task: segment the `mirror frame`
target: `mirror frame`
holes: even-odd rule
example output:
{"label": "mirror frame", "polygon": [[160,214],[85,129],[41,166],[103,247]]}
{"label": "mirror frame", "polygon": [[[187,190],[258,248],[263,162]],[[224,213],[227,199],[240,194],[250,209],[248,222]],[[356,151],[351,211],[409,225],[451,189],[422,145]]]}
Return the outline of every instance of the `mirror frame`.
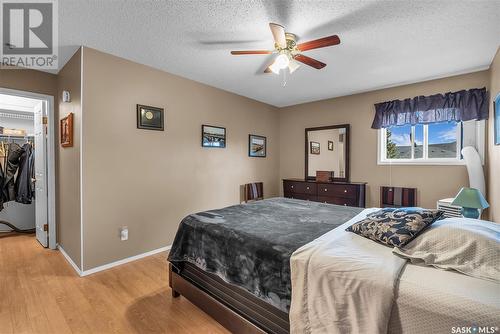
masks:
{"label": "mirror frame", "polygon": [[305,131],[305,180],[316,180],[316,177],[312,177],[308,175],[309,146],[308,132],[312,131],[327,130],[333,129],[346,128],[345,145],[346,154],[345,165],[345,177],[339,178],[341,177],[334,177],[332,182],[350,182],[350,124],[341,124],[339,125],[334,125],[318,127],[306,128]]}

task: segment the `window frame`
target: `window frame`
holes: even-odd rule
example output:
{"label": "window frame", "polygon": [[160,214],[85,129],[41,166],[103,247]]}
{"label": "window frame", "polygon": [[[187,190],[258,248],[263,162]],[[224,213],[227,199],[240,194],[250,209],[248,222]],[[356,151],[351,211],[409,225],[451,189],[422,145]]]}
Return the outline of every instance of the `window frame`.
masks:
{"label": "window frame", "polygon": [[[465,165],[465,162],[462,157],[461,154],[462,145],[464,141],[464,127],[462,122],[460,122],[460,126],[457,126],[457,157],[453,158],[428,158],[428,124],[422,124],[424,132],[423,153],[423,158],[414,158],[415,125],[411,127],[411,159],[386,159],[386,129],[384,128],[378,130],[377,139],[377,164],[380,165]],[[482,163],[484,166],[485,134],[485,121],[476,121],[475,130],[476,130],[475,137],[475,145],[481,157]]]}

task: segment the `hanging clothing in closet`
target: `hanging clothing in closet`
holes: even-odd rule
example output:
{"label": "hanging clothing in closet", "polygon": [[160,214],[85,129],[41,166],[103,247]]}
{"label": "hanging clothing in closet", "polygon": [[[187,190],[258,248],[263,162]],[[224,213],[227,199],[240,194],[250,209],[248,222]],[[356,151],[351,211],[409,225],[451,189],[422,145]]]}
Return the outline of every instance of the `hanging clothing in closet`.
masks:
{"label": "hanging clothing in closet", "polygon": [[5,202],[12,201],[16,199],[16,195],[15,180],[16,173],[19,167],[19,160],[23,152],[23,148],[16,143],[10,143],[8,147],[8,151],[7,156],[5,167],[5,176],[4,187],[6,190],[6,195]]}
{"label": "hanging clothing in closet", "polygon": [[34,153],[31,144],[27,143],[22,146],[23,152],[19,158],[19,167],[15,183],[16,195],[16,202],[27,204],[31,204],[32,200],[34,196],[32,184],[32,180],[34,179]]}
{"label": "hanging clothing in closet", "polygon": [[[0,212],[3,208],[3,204],[10,201],[14,201],[25,204],[31,204],[34,194],[33,179],[34,181],[34,151],[30,143],[26,143],[22,146],[13,142],[8,144],[7,152],[3,152],[4,156],[3,162],[0,166],[1,171],[0,174]],[[2,144],[3,148],[6,145]]]}
{"label": "hanging clothing in closet", "polygon": [[[1,162],[0,163],[0,211],[4,210],[3,209],[3,205],[5,196],[4,189],[4,181],[5,179],[3,170],[3,166]],[[0,159],[2,160],[4,159]],[[3,157],[0,157],[1,158]]]}

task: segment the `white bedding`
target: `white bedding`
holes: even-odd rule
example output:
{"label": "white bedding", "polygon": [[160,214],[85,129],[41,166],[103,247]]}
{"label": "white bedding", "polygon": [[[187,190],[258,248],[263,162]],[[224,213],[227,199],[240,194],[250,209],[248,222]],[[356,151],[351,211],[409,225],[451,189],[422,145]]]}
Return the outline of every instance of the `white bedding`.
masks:
{"label": "white bedding", "polygon": [[498,319],[500,312],[500,284],[434,268],[405,264],[405,260],[392,253],[392,248],[384,246],[350,232],[345,232],[346,227],[362,219],[368,214],[380,209],[367,209],[346,223],[297,250],[291,257],[292,299],[290,313],[291,333],[442,333],[452,333],[452,326],[500,326]]}
{"label": "white bedding", "polygon": [[394,255],[391,248],[383,246],[350,232],[346,232],[345,228],[362,219],[378,209],[366,209],[351,220],[300,248],[291,255],[292,298],[290,312],[291,333],[387,333],[388,326],[394,298],[394,285],[406,261]]}
{"label": "white bedding", "polygon": [[491,327],[500,327],[500,284],[487,280],[471,277],[457,272],[438,269],[433,267],[407,264],[401,274],[389,326],[389,333],[394,334],[421,333],[452,333],[452,327],[468,327],[472,326]]}

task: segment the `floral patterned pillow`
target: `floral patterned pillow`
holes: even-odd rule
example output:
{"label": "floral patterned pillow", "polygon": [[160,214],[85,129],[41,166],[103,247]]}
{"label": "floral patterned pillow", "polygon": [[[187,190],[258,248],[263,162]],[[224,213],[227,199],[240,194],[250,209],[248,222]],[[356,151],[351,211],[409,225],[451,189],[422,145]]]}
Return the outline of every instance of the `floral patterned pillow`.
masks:
{"label": "floral patterned pillow", "polygon": [[408,244],[412,240],[421,232],[442,216],[443,212],[436,210],[432,210],[416,208],[386,208],[368,215],[365,219],[350,226],[346,230],[357,234],[388,246],[402,247]]}

